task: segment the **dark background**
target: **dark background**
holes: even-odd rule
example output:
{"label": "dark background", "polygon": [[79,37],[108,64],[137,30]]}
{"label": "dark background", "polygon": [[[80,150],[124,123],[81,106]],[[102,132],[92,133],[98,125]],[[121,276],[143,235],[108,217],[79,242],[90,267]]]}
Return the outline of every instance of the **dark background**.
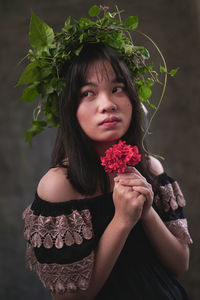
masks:
{"label": "dark background", "polygon": [[[200,182],[199,157],[200,130],[199,126],[200,98],[200,63],[199,59],[200,49],[200,4],[199,0],[134,0],[113,1],[49,0],[14,0],[10,1],[0,0],[0,89],[1,93],[0,116],[1,123],[0,128],[0,235],[0,299],[9,300],[13,299],[30,300],[36,299],[41,300],[50,299],[49,293],[42,288],[38,279],[25,269],[24,256],[23,223],[21,219],[22,210],[32,201],[38,181],[48,168],[53,144],[55,137],[55,130],[49,130],[34,139],[32,151],[24,140],[24,130],[30,127],[33,105],[17,101],[21,94],[23,88],[13,88],[27,62],[17,64],[27,53],[29,48],[28,35],[30,15],[31,9],[57,31],[61,29],[68,15],[72,15],[76,18],[87,14],[88,8],[94,4],[105,4],[113,8],[115,4],[125,10],[124,18],[130,15],[138,15],[140,23],[139,29],[150,35],[157,42],[167,61],[169,69],[179,66],[180,70],[174,79],[169,78],[167,89],[159,114],[155,118],[151,128],[152,134],[149,138],[152,153],[160,154],[166,158],[163,164],[168,174],[177,179],[181,186],[187,201],[186,213],[188,218],[190,230],[194,243],[191,247],[191,257],[190,270],[180,279],[189,293],[192,300],[200,300],[200,256],[199,245],[200,239],[199,189]],[[152,97],[154,102],[158,101],[161,92],[161,88],[156,88]],[[144,44],[151,50],[152,46],[135,36],[136,44]],[[161,62],[159,56],[153,51],[152,58],[158,66]]]}

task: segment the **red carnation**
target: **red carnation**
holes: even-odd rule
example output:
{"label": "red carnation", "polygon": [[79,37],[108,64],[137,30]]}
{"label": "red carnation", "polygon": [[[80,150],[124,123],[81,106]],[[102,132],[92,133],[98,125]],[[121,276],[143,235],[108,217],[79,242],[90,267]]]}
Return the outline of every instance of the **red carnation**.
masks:
{"label": "red carnation", "polygon": [[132,166],[134,166],[138,164],[141,160],[141,155],[139,154],[138,147],[136,146],[126,145],[125,142],[120,140],[118,144],[115,144],[106,151],[106,155],[103,157],[101,157],[101,165],[105,166],[105,171],[108,173],[124,173],[127,165]]}

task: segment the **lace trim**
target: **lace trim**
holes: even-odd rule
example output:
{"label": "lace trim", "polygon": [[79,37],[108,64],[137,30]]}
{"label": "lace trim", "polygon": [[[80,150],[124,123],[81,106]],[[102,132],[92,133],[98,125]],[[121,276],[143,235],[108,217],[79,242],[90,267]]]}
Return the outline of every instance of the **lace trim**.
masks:
{"label": "lace trim", "polygon": [[160,186],[159,191],[159,195],[158,193],[155,197],[155,203],[159,210],[159,211],[163,211],[168,212],[170,208],[173,210],[175,210],[179,207],[177,206],[184,207],[186,204],[186,202],[183,195],[177,182],[176,181],[174,182],[170,184],[170,183],[164,186]]}
{"label": "lace trim", "polygon": [[83,244],[83,238],[88,240],[92,239],[94,235],[92,226],[91,215],[88,209],[85,209],[81,211],[75,210],[69,215],[64,215],[53,217],[35,216],[29,205],[22,215],[25,220],[25,225],[24,236],[26,240],[30,242],[33,247],[41,247],[41,245],[48,249],[52,248],[54,245],[57,249],[61,249],[65,245],[70,246],[74,244]]}
{"label": "lace trim", "polygon": [[188,229],[187,220],[185,219],[176,219],[178,220],[173,220],[166,222],[165,223],[166,226],[175,237],[181,241],[186,244],[192,244],[193,242],[189,233]]}
{"label": "lace trim", "polygon": [[53,293],[63,294],[63,293],[67,292],[71,293],[75,292],[79,290],[86,290],[88,287],[92,272],[94,261],[94,252],[92,251],[90,255],[79,261],[69,264],[42,264],[37,261],[33,248],[29,243],[27,243],[26,258],[26,265],[29,270],[33,271],[37,274],[45,288],[47,288]]}

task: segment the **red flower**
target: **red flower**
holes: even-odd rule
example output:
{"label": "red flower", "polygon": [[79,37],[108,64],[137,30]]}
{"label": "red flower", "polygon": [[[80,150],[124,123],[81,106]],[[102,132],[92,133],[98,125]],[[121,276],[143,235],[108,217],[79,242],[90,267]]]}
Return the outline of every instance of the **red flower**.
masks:
{"label": "red flower", "polygon": [[106,155],[103,157],[101,157],[101,165],[105,166],[105,171],[108,173],[124,173],[127,165],[132,166],[134,166],[138,164],[141,160],[141,155],[139,154],[138,147],[136,146],[126,145],[125,142],[120,140],[118,144],[115,144],[106,151]]}

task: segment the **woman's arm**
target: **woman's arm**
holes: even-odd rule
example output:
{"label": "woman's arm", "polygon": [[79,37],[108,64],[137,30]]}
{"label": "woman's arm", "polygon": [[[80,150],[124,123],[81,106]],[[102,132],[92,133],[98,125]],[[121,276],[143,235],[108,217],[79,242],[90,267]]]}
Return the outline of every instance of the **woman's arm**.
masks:
{"label": "woman's arm", "polygon": [[[145,214],[142,215],[142,220],[144,229],[147,235],[164,265],[174,274],[178,276],[187,271],[189,267],[189,249],[188,245],[183,243],[179,240],[170,232],[151,205],[150,210],[147,210]],[[164,172],[163,168],[161,164],[156,158],[150,157],[151,166],[154,173],[158,175]]]}
{"label": "woman's arm", "polygon": [[142,219],[143,226],[146,233],[153,246],[166,268],[170,270],[174,274],[178,276],[187,271],[189,267],[189,249],[187,244],[184,244],[179,240],[170,232],[152,206]]}
{"label": "woman's arm", "polygon": [[[188,245],[183,243],[178,239],[171,233],[163,222],[160,217],[152,207],[153,196],[151,186],[147,183],[145,178],[135,169],[132,174],[131,172],[128,179],[124,179],[122,174],[117,178],[121,183],[126,185],[133,186],[134,190],[142,194],[146,197],[146,200],[143,208],[143,212],[141,216],[141,220],[145,231],[160,259],[167,269],[171,271],[174,275],[179,275],[183,273],[188,270],[189,264],[189,250]],[[163,168],[161,164],[156,158],[151,158],[151,166],[154,173],[158,175],[164,172]]]}
{"label": "woman's arm", "polygon": [[123,247],[129,233],[130,229],[123,224],[117,221],[117,217],[114,217],[107,227],[102,236],[98,244],[98,246],[95,252],[95,262],[93,270],[90,281],[89,288],[85,291],[79,291],[73,294],[67,293],[63,295],[53,295],[53,300],[92,300],[100,290],[104,284],[113,268],[120,253]]}

